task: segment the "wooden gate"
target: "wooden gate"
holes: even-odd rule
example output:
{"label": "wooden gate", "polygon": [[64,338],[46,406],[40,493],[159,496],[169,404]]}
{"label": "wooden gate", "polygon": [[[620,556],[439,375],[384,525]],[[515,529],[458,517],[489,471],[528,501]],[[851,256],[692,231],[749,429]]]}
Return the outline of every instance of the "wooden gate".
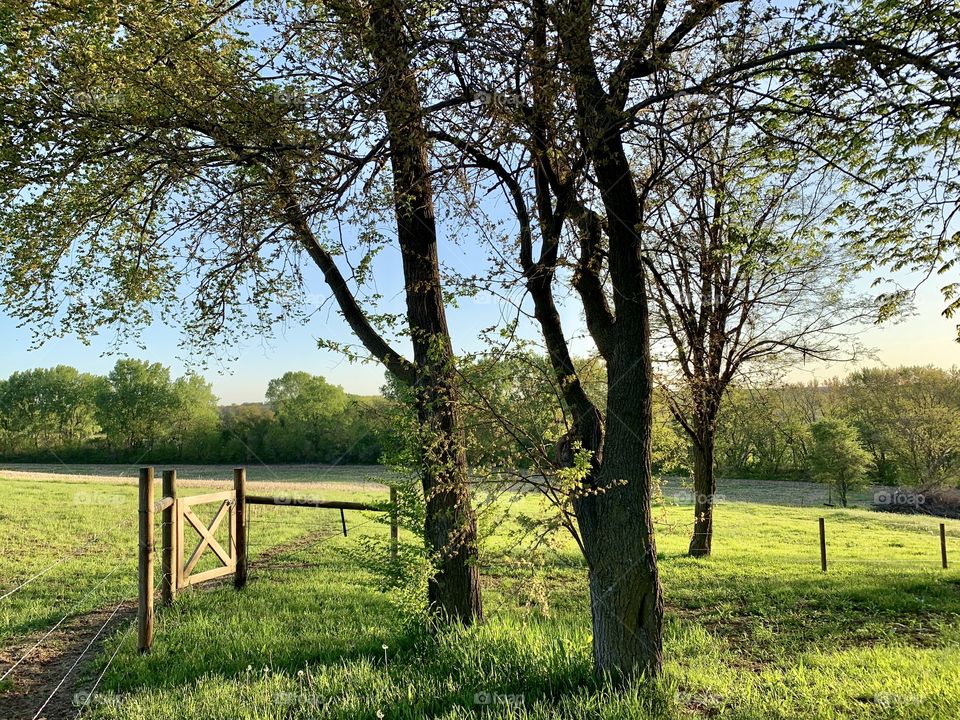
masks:
{"label": "wooden gate", "polygon": [[[161,602],[168,606],[172,604],[179,590],[210,580],[233,574],[235,587],[242,590],[247,580],[247,540],[248,504],[340,509],[344,536],[346,532],[345,510],[380,511],[381,507],[373,504],[342,501],[326,501],[279,497],[251,496],[246,494],[246,472],[244,468],[234,469],[234,486],[232,490],[182,497],[177,494],[176,471],[170,470],[163,471],[163,497],[154,502],[154,472],[152,467],[140,469],[139,486],[138,610],[138,648],[141,653],[148,652],[153,642],[154,600],[154,515],[162,512]],[[193,508],[216,503],[220,504],[208,526],[197,514]],[[396,559],[398,537],[397,514],[391,512],[391,556]],[[198,566],[204,556],[212,555],[218,563],[215,567],[197,571]],[[225,547],[216,537],[216,532],[225,525],[227,529],[227,541]],[[187,558],[186,551],[188,539],[192,548],[194,534],[199,537],[199,542]],[[391,489],[391,505],[396,506],[395,492]]]}
{"label": "wooden gate", "polygon": [[[176,498],[174,505],[173,519],[175,567],[175,589],[179,590],[195,584],[235,573],[237,566],[237,504],[235,490],[226,491]],[[193,507],[213,503],[221,503],[209,526],[194,513]],[[218,561],[219,566],[198,573],[193,572],[208,549]],[[201,540],[185,562],[186,542],[191,535],[194,530]],[[216,532],[225,521],[229,529],[226,548],[216,538]]]}

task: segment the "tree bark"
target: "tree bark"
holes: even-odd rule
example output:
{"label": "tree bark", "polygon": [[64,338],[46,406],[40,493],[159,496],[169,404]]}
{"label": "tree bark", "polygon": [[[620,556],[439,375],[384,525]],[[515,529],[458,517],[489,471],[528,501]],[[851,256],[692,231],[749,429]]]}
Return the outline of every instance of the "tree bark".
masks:
{"label": "tree bark", "polygon": [[[576,3],[558,20],[564,58],[571,71],[575,92],[577,125],[587,157],[592,165],[606,218],[607,258],[613,305],[610,316],[596,283],[578,283],[585,310],[591,313],[589,328],[606,363],[608,388],[602,458],[592,483],[575,506],[590,574],[595,672],[618,683],[642,673],[649,678],[659,675],[662,667],[662,629],[663,607],[651,513],[652,477],[650,458],[652,419],[652,377],[649,312],[639,233],[643,211],[623,142],[620,109],[602,87],[592,53],[589,3]],[[589,270],[590,257],[580,259],[589,264],[580,270]]]}
{"label": "tree bark", "polygon": [[[653,411],[649,393],[642,392],[650,381],[646,369],[624,346],[608,360],[608,383],[610,387],[602,463],[595,481],[596,491],[588,493],[574,505],[589,568],[595,670],[598,676],[620,683],[643,673],[648,678],[659,674],[662,663],[662,628],[663,602],[659,579],[651,510],[650,424]],[[617,388],[632,387],[640,392],[612,392]]]}
{"label": "tree bark", "polygon": [[469,493],[464,431],[458,405],[458,394],[452,346],[446,319],[437,252],[437,234],[427,149],[428,139],[421,115],[421,95],[405,42],[406,32],[402,5],[394,0],[375,0],[371,6],[369,48],[379,75],[381,101],[387,125],[394,189],[394,203],[406,290],[407,318],[413,344],[415,373],[414,392],[420,431],[420,473],[426,503],[425,536],[438,566],[428,585],[428,601],[431,609],[442,621],[470,623],[483,617],[477,557],[477,530]]}
{"label": "tree bark", "polygon": [[688,551],[689,556],[700,557],[710,556],[712,549],[713,515],[716,486],[714,462],[715,439],[713,429],[703,427],[693,443],[694,465],[695,518],[693,531]]}

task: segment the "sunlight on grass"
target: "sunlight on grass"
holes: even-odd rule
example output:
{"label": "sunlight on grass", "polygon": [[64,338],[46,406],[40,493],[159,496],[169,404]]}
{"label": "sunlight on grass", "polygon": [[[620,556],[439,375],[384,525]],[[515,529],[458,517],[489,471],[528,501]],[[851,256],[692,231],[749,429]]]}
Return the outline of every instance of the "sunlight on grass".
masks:
{"label": "sunlight on grass", "polygon": [[[350,514],[351,537],[342,538],[337,512],[257,507],[252,520],[251,581],[242,593],[227,585],[185,592],[174,607],[158,609],[154,650],[147,656],[137,655],[134,634],[127,634],[85,716],[91,718],[342,718],[505,717],[528,718],[796,718],[800,717],[943,718],[960,716],[960,571],[940,569],[935,519],[886,515],[864,511],[737,502],[718,505],[714,557],[702,561],[685,557],[689,506],[665,505],[656,511],[667,615],[664,676],[655,683],[636,683],[619,692],[600,685],[592,678],[591,635],[584,566],[572,543],[559,537],[534,576],[518,575],[509,563],[484,568],[486,623],[432,635],[408,628],[397,609],[345,552],[358,534],[383,535],[387,529],[368,514]],[[20,636],[55,621],[71,601],[96,608],[134,588],[136,535],[132,528],[111,530],[117,516],[135,515],[133,488],[5,481],[0,484],[0,518],[17,514],[18,525],[0,524],[0,574],[4,588],[31,575],[76,546],[76,540],[106,533],[97,553],[68,560],[0,606],[0,637]],[[96,512],[76,501],[76,492],[117,495],[109,512]],[[830,570],[820,573],[817,520],[826,517]],[[122,636],[117,632],[88,673],[91,679],[104,668]],[[120,564],[116,581],[86,597],[112,561]],[[523,497],[511,511],[536,512],[535,497]],[[960,522],[948,522],[952,549],[960,536]]]}

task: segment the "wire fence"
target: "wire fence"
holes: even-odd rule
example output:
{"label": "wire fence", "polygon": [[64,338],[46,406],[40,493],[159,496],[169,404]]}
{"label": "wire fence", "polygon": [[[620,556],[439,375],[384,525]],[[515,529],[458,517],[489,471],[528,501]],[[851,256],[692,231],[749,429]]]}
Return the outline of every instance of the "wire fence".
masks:
{"label": "wire fence", "polygon": [[28,585],[46,574],[56,567],[71,559],[81,556],[92,547],[105,541],[106,535],[119,529],[125,525],[132,524],[135,518],[125,518],[113,527],[103,531],[93,538],[92,538],[75,550],[65,553],[55,561],[16,586],[0,595],[0,601],[7,599],[23,589]]}
{"label": "wire fence", "polygon": [[[291,537],[280,537],[272,544],[259,549],[253,567],[262,571],[285,550],[300,552],[314,550],[319,546],[342,537],[340,519],[274,519],[263,515],[267,508],[260,508],[256,517],[251,513],[249,522],[258,526],[281,527],[294,531]],[[43,631],[35,641],[29,644],[0,675],[0,683],[29,667],[27,662],[56,638],[58,630],[83,637],[81,630],[69,627],[69,621],[87,613],[92,600],[118,578],[118,574],[126,566],[131,566],[134,559],[132,555],[118,558],[107,573],[98,576],[54,623]],[[23,716],[38,720],[51,706],[58,694],[69,688],[69,681],[97,643],[105,641],[110,627],[125,606],[131,613],[135,608],[137,593],[124,592],[121,600],[101,612],[110,612],[89,639],[64,643],[69,646],[85,643],[61,676],[43,684],[45,695],[34,713]],[[70,559],[83,556],[107,542],[114,532],[135,523],[137,518],[133,515],[122,519],[83,543],[77,548],[61,555],[37,572],[31,572],[28,577],[0,595],[0,601],[11,598]],[[71,694],[73,706],[78,707],[77,718],[81,717],[90,709],[103,682],[137,624],[136,616],[117,637],[116,645],[88,691]],[[155,599],[160,596],[160,585],[169,576],[161,572],[154,577],[152,593]],[[349,525],[351,529],[358,529],[381,521],[375,518]],[[303,543],[303,539],[324,531],[330,533]],[[103,554],[97,554],[98,563],[103,561]],[[161,521],[161,528],[169,524]]]}
{"label": "wire fence", "polygon": [[[898,539],[890,537],[879,543],[868,537],[869,533],[846,521],[827,522],[827,546],[831,568],[838,564],[847,567],[929,570],[938,567],[941,557],[946,568],[945,532],[941,529],[920,526],[905,516],[902,526],[891,529],[927,539],[929,543],[912,543],[908,548]],[[255,510],[250,506],[248,520],[250,528],[262,526],[292,530],[291,536],[277,538],[277,533],[268,534],[277,541],[259,549],[251,566],[261,571],[283,557],[284,552],[304,553],[341,537],[340,519],[321,516],[312,521],[301,513],[290,517],[273,516],[275,512],[261,506]],[[12,676],[72,618],[77,617],[89,603],[133,558],[125,557],[119,559],[106,574],[100,575],[67,610],[0,675],[0,683]],[[812,524],[809,532],[765,544],[778,567],[816,568],[820,553],[816,526]],[[131,610],[136,595],[124,594],[79,652],[65,672],[46,694],[32,718],[40,718],[98,642],[103,643],[111,626],[126,604]],[[82,556],[107,541],[112,533],[136,521],[136,516],[125,518],[87,540],[79,547],[62,555],[0,596],[0,602],[7,600],[70,559]],[[116,638],[116,645],[87,692],[74,695],[73,704],[78,707],[77,718],[86,713],[136,625],[135,618]],[[745,548],[742,537],[732,538],[721,532],[714,533],[713,552],[719,557],[757,552],[756,547],[764,547],[763,535],[768,525],[753,530],[753,550]],[[661,524],[659,530],[690,538],[693,521]],[[352,531],[385,522],[380,515],[349,525]],[[571,568],[586,569],[582,563],[565,563]],[[159,595],[158,584],[155,579],[152,588],[153,596]],[[313,538],[314,534],[329,530],[331,534]],[[950,539],[955,539],[958,528],[951,528]],[[498,558],[498,564],[508,567],[509,563]],[[250,544],[255,547],[257,536],[252,536]],[[168,576],[160,574],[160,584]]]}
{"label": "wire fence", "polygon": [[46,699],[34,715],[32,720],[38,720],[48,705],[60,689],[66,682],[84,657],[119,611],[123,604],[131,601],[134,596],[120,601],[108,617],[76,658],[73,663],[61,679],[49,694]]}

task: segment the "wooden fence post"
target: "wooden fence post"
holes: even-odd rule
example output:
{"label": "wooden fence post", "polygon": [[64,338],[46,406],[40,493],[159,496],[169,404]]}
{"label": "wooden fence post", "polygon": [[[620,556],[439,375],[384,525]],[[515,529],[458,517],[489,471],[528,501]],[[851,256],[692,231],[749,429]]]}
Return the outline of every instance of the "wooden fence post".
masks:
{"label": "wooden fence post", "polygon": [[942,566],[945,570],[948,568],[947,549],[946,542],[945,523],[940,523],[940,538],[941,552]]}
{"label": "wooden fence post", "polygon": [[161,601],[163,605],[172,605],[176,595],[176,581],[174,573],[174,526],[175,501],[177,496],[176,481],[176,470],[164,470],[162,476],[162,494],[164,498],[172,498],[174,503],[162,510],[161,523],[162,549],[161,560]]}
{"label": "wooden fence post", "polygon": [[247,579],[247,521],[246,488],[246,468],[235,468],[234,473],[234,486],[236,498],[236,557],[235,588],[239,590],[245,587]]}
{"label": "wooden fence post", "polygon": [[396,560],[398,553],[398,521],[397,492],[395,487],[391,487],[390,490],[391,515],[390,534],[391,539],[390,544],[390,554],[392,560]]}
{"label": "wooden fence post", "polygon": [[138,649],[141,654],[149,652],[152,644],[154,611],[153,596],[154,511],[153,502],[153,492],[154,472],[152,467],[140,468],[139,481],[139,541],[138,564]]}
{"label": "wooden fence post", "polygon": [[820,549],[821,559],[821,566],[822,572],[827,572],[827,560],[825,536],[825,519],[820,516],[819,521]]}

